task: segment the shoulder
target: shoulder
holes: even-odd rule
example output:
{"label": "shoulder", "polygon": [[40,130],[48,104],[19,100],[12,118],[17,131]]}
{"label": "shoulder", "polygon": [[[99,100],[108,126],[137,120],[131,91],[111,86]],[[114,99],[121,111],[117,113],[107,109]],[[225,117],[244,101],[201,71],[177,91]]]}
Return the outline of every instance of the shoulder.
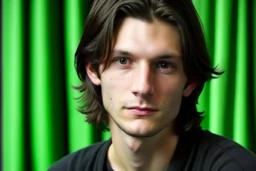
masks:
{"label": "shoulder", "polygon": [[205,165],[205,167],[210,167],[207,169],[213,170],[224,171],[228,170],[239,171],[251,171],[256,170],[256,155],[232,140],[222,136],[214,134],[208,131],[203,131],[202,136],[202,138],[198,148],[197,156]]}
{"label": "shoulder", "polygon": [[99,142],[85,148],[81,149],[66,156],[65,156],[53,164],[48,170],[49,171],[74,171],[85,170],[89,170],[91,171],[97,161],[99,165],[99,161],[103,166],[107,152],[108,148],[111,143],[110,139],[109,141]]}

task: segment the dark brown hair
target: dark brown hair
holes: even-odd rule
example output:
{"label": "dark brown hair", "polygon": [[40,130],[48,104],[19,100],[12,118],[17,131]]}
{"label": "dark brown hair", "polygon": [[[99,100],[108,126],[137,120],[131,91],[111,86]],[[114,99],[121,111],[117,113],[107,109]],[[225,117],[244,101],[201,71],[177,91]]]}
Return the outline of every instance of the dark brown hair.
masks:
{"label": "dark brown hair", "polygon": [[87,122],[92,123],[104,130],[107,128],[108,114],[103,105],[101,94],[101,87],[93,84],[87,75],[85,67],[90,62],[95,70],[98,71],[99,64],[104,64],[105,68],[107,68],[112,49],[120,24],[124,19],[126,17],[133,17],[147,22],[151,22],[156,19],[166,22],[176,27],[179,31],[181,38],[182,58],[185,73],[188,79],[188,84],[194,82],[198,85],[189,97],[183,97],[181,107],[178,115],[176,119],[176,129],[178,133],[184,132],[200,125],[202,118],[202,112],[197,111],[196,106],[199,96],[204,86],[205,82],[222,74],[222,72],[218,72],[215,68],[211,67],[209,56],[199,18],[195,9],[191,1],[189,0],[95,0],[92,5],[91,9],[86,19],[82,37],[75,55],[75,62],[77,73],[83,84],[75,88],[83,94],[79,99],[82,103],[79,111],[87,116]]}

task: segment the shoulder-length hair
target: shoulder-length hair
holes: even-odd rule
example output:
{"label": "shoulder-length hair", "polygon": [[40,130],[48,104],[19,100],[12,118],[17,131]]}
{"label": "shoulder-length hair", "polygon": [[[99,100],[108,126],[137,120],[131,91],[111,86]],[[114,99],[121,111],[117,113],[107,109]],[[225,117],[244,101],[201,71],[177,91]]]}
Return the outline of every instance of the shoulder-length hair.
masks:
{"label": "shoulder-length hair", "polygon": [[108,118],[108,114],[103,105],[101,91],[101,87],[93,84],[87,74],[85,67],[90,62],[95,70],[98,71],[99,65],[103,64],[105,70],[108,66],[109,62],[109,56],[111,55],[113,46],[121,23],[126,17],[133,17],[148,22],[152,22],[157,19],[176,27],[180,33],[183,67],[188,80],[187,84],[192,83],[196,83],[196,88],[189,97],[183,97],[180,110],[176,120],[176,130],[178,134],[196,127],[199,127],[203,117],[203,112],[197,112],[196,105],[200,94],[204,86],[205,82],[222,74],[222,72],[218,72],[215,68],[211,67],[209,55],[206,46],[201,24],[197,13],[191,1],[189,0],[94,0],[90,11],[86,19],[82,36],[75,55],[75,65],[78,76],[82,82],[81,85],[76,87],[82,94],[79,99],[82,104],[78,111],[86,115],[86,121],[94,124],[103,130],[107,129]]}

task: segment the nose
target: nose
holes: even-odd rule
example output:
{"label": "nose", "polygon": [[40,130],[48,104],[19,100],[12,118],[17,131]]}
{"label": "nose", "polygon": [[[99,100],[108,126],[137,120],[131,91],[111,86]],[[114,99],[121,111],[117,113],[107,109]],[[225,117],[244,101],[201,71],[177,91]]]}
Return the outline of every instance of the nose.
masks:
{"label": "nose", "polygon": [[132,93],[136,96],[149,96],[153,95],[154,91],[154,74],[151,70],[151,68],[148,64],[144,63],[137,67],[133,75],[132,89]]}

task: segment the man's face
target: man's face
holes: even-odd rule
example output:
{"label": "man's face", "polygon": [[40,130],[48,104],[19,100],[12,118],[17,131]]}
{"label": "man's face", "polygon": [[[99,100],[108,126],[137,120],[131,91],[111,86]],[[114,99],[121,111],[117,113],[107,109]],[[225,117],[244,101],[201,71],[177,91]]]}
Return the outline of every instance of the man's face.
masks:
{"label": "man's face", "polygon": [[187,82],[182,63],[180,35],[177,28],[159,20],[149,23],[138,19],[130,18],[126,18],[123,22],[119,30],[112,54],[109,67],[102,72],[102,66],[100,67],[101,79],[89,75],[93,83],[97,85],[101,85],[103,102],[105,108],[109,114],[109,123],[110,129],[118,129],[129,135],[139,137],[147,137],[152,136],[160,132],[160,131],[173,125],[174,120],[179,112],[182,96],[188,96],[193,91],[193,87],[189,86],[185,86]]}

